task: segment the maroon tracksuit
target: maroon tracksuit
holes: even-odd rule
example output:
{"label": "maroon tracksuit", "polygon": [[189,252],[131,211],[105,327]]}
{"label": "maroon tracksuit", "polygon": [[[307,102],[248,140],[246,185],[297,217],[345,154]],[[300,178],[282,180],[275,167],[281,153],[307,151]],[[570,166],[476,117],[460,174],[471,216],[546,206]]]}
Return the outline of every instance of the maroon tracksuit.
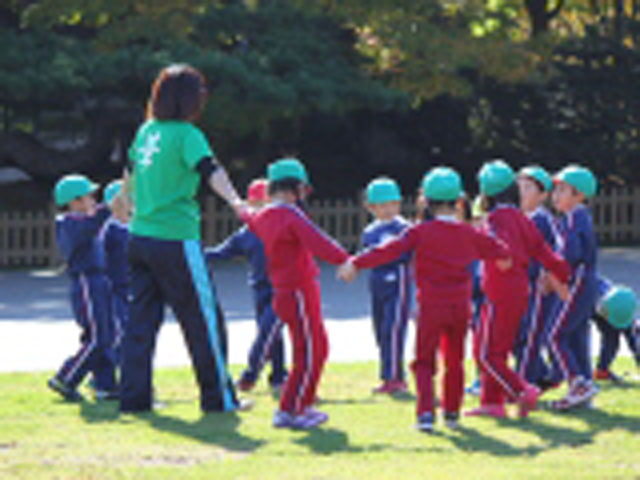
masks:
{"label": "maroon tracksuit", "polygon": [[418,416],[426,412],[433,412],[433,382],[437,347],[441,341],[446,371],[443,380],[443,407],[446,412],[454,413],[459,411],[462,402],[464,378],[464,343],[470,317],[471,281],[470,264],[478,258],[505,258],[510,254],[503,243],[450,217],[438,217],[434,220],[423,222],[410,228],[397,239],[366,251],[353,258],[354,265],[359,268],[370,268],[380,264],[387,263],[405,252],[413,252],[419,311],[416,341],[416,357],[411,366],[416,379],[417,399],[416,411]]}
{"label": "maroon tracksuit", "polygon": [[275,202],[256,213],[243,218],[263,243],[267,264],[267,272],[273,288],[273,309],[277,316],[288,326],[293,352],[293,365],[281,394],[280,410],[298,415],[313,403],[322,369],[328,355],[328,341],[321,315],[319,286],[316,280],[318,272],[313,256],[334,264],[340,264],[348,258],[347,252],[314,225],[301,210],[294,205]]}
{"label": "maroon tracksuit", "polygon": [[504,393],[515,400],[525,388],[525,380],[507,366],[507,357],[513,346],[520,321],[527,307],[528,295],[528,281],[527,270],[530,258],[534,258],[563,282],[567,280],[569,273],[569,265],[551,250],[533,222],[526,217],[519,209],[509,205],[499,205],[488,214],[486,226],[490,233],[501,239],[509,246],[513,263],[512,268],[502,272],[493,261],[485,261],[482,283],[486,298],[482,308],[479,328],[476,333],[475,344],[476,358],[481,370],[481,390],[480,401],[481,405],[496,405],[505,403]]}

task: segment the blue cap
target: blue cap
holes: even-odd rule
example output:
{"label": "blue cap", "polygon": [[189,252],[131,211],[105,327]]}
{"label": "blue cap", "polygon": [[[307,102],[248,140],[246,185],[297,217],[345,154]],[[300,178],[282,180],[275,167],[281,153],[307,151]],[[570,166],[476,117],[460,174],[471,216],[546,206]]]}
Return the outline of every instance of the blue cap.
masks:
{"label": "blue cap", "polygon": [[456,171],[449,167],[440,166],[432,169],[425,175],[422,183],[423,193],[426,198],[439,201],[453,201],[459,198],[462,192],[462,182],[460,176]]}
{"label": "blue cap", "polygon": [[583,195],[588,198],[596,194],[597,188],[597,181],[591,170],[580,165],[573,164],[565,167],[553,177],[554,182],[564,182],[570,185]]}
{"label": "blue cap", "polygon": [[625,329],[631,326],[637,302],[635,294],[631,288],[623,285],[614,285],[607,293],[602,301],[602,306],[608,322],[614,327],[620,329]]}
{"label": "blue cap", "polygon": [[552,187],[552,181],[551,177],[548,173],[542,166],[533,165],[522,168],[518,173],[518,176],[522,176],[529,177],[535,180],[542,185],[544,191],[550,191]]}
{"label": "blue cap", "polygon": [[288,178],[296,179],[306,184],[310,183],[306,169],[302,163],[298,159],[292,158],[285,158],[275,161],[268,165],[267,170],[267,179],[272,182]]}
{"label": "blue cap", "polygon": [[495,160],[490,162],[485,163],[480,170],[477,175],[481,193],[487,196],[494,196],[506,190],[513,182],[515,178],[515,174],[509,165],[502,160]]}
{"label": "blue cap", "polygon": [[109,183],[105,188],[103,194],[103,199],[106,204],[111,203],[112,199],[120,192],[122,185],[122,180],[116,180]]}
{"label": "blue cap", "polygon": [[394,201],[401,201],[401,195],[400,190],[397,184],[393,179],[386,177],[378,177],[367,184],[366,192],[366,196],[368,204],[377,204]]}
{"label": "blue cap", "polygon": [[64,206],[73,200],[94,192],[99,188],[99,185],[93,182],[86,176],[78,174],[68,174],[57,181],[54,188],[54,199],[57,206]]}

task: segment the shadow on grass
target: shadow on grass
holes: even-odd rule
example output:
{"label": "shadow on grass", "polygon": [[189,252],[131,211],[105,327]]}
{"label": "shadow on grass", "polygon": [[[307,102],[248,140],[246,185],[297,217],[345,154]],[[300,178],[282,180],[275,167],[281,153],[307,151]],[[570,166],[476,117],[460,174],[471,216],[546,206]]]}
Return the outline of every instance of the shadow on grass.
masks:
{"label": "shadow on grass", "polygon": [[167,432],[197,440],[203,443],[216,445],[230,451],[247,453],[253,451],[265,443],[263,440],[259,440],[240,434],[237,430],[240,420],[239,414],[235,412],[204,414],[195,421],[187,421],[175,416],[163,415],[155,411],[133,414],[128,414],[124,417],[120,414],[117,401],[95,403],[85,402],[80,403],[80,414],[89,423],[108,422],[120,419],[126,422],[128,417],[147,422],[152,427],[160,431]]}
{"label": "shadow on grass", "polygon": [[[548,419],[537,416],[535,412],[528,419],[499,419],[495,420],[500,427],[512,428],[537,435],[545,444],[541,446],[533,446],[519,447],[494,437],[488,436],[468,427],[459,426],[457,434],[450,434],[449,438],[459,449],[473,451],[483,451],[496,456],[518,456],[522,455],[533,456],[560,447],[579,448],[593,443],[596,436],[609,431],[626,431],[632,434],[640,434],[640,417],[620,414],[596,408],[578,408],[564,412],[554,412],[551,419],[570,418],[580,420],[584,423],[584,427],[579,429],[556,425],[549,423]],[[628,386],[627,389],[632,389],[638,386]]]}
{"label": "shadow on grass", "polygon": [[459,449],[463,451],[474,452],[484,452],[498,456],[533,456],[538,454],[545,450],[545,447],[532,446],[522,447],[518,447],[494,437],[485,435],[474,429],[459,425],[455,431],[447,435],[451,442]]}
{"label": "shadow on grass", "polygon": [[389,451],[421,453],[429,452],[436,453],[441,453],[445,451],[444,447],[437,445],[429,445],[418,447],[409,447],[397,444],[387,444],[375,443],[362,446],[355,446],[349,443],[349,438],[346,432],[333,428],[318,428],[310,430],[301,438],[294,440],[294,442],[302,446],[306,446],[312,453],[320,455],[329,455],[337,453],[371,453]]}

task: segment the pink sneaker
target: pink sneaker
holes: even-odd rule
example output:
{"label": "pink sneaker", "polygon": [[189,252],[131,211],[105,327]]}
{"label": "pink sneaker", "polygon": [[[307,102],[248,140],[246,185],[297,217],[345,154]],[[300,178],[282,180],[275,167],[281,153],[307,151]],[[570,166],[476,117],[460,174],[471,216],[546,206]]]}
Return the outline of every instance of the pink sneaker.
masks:
{"label": "pink sneaker", "polygon": [[506,417],[504,405],[498,404],[492,405],[482,405],[478,407],[464,412],[464,416],[485,416],[497,418],[502,418]]}
{"label": "pink sneaker", "polygon": [[537,398],[541,393],[540,389],[532,385],[527,385],[518,397],[517,401],[519,408],[519,418],[526,418],[531,410],[535,410],[537,405]]}
{"label": "pink sneaker", "polygon": [[375,394],[384,394],[403,393],[407,392],[407,385],[405,381],[401,380],[385,380],[381,385],[373,389],[372,392]]}

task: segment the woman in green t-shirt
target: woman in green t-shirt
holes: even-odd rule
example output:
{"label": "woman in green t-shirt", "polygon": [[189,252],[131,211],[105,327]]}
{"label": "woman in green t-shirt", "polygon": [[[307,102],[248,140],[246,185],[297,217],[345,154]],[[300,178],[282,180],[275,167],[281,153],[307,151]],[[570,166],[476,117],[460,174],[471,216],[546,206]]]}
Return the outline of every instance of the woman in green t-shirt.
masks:
{"label": "woman in green t-shirt", "polygon": [[191,66],[177,64],[163,69],[154,81],[147,107],[147,119],[139,128],[129,150],[130,167],[129,192],[134,206],[130,225],[129,260],[131,293],[129,302],[130,318],[123,338],[120,407],[121,412],[143,411],[152,409],[152,360],[157,334],[162,321],[165,303],[171,306],[183,332],[200,388],[200,406],[203,411],[227,411],[240,408],[241,404],[236,397],[230,377],[226,370],[222,333],[216,312],[216,303],[203,257],[200,241],[200,209],[195,197],[201,178],[234,208],[239,208],[242,202],[202,132],[192,123],[198,118],[206,101],[207,94],[204,76]]}

